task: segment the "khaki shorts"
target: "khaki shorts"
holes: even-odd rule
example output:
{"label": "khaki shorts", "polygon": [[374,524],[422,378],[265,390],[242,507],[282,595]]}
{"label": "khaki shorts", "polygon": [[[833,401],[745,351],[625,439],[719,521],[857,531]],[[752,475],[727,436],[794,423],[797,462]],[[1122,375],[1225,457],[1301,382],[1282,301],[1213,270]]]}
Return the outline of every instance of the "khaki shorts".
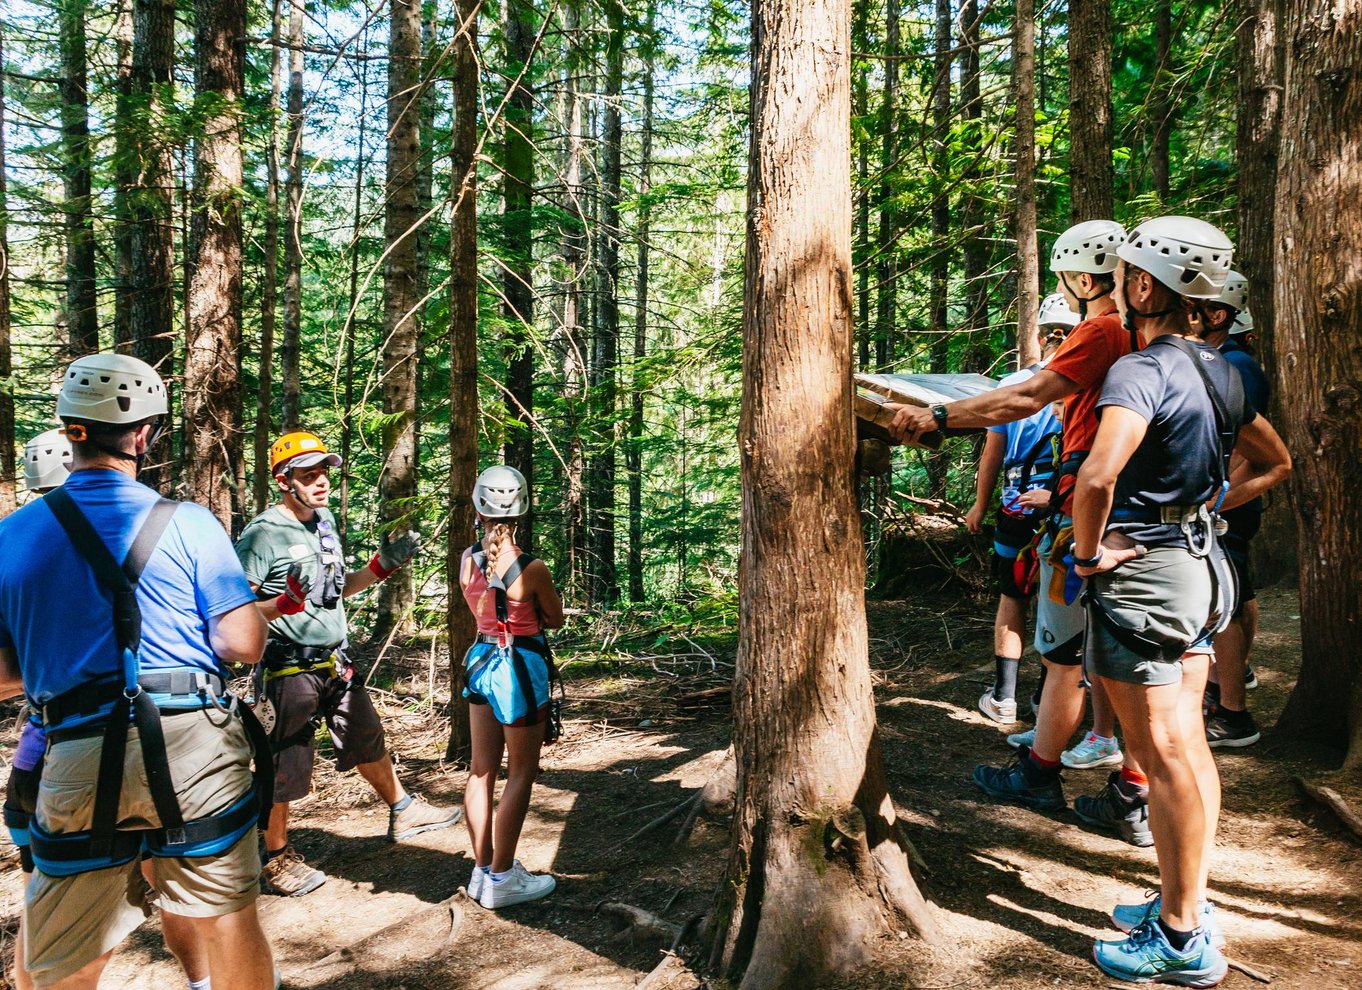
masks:
{"label": "khaki shorts", "polygon": [[[138,858],[125,865],[61,878],[35,871],[27,888],[24,907],[27,965],[38,986],[48,985],[73,974],[119,944],[145,918]],[[186,821],[217,813],[238,800],[252,785],[249,742],[241,720],[211,709],[162,717],[170,771]],[[214,856],[174,859],[149,857],[162,910],[190,917],[218,917],[249,907],[259,895],[260,858],[255,830],[250,830],[233,848]],[[91,824],[102,737],[96,736],[49,743],[35,817],[47,832],[61,834],[84,830]],[[118,823],[119,830],[143,830],[160,826],[147,783],[136,728],[129,731]]]}

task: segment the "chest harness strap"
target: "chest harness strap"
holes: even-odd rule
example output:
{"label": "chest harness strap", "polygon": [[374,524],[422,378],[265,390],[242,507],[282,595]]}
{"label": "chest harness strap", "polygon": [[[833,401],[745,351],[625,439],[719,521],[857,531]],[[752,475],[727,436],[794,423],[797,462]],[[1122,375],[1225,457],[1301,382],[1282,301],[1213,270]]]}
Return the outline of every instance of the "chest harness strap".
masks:
{"label": "chest harness strap", "polygon": [[[259,822],[263,827],[271,808],[273,788],[272,760],[256,759],[256,786],[221,812],[188,822],[184,820],[169,769],[160,710],[150,691],[169,686],[171,693],[159,693],[167,710],[192,711],[211,706],[240,714],[256,754],[269,752],[263,731],[249,711],[229,697],[226,708],[210,690],[219,686],[206,678],[181,679],[156,673],[140,678],[141,615],[135,592],[137,583],[179,504],[163,499],[154,505],[121,566],[67,491],[57,488],[44,499],[79,553],[113,596],[113,626],[122,666],[122,682],[102,681],[95,684],[96,699],[90,695],[90,685],[82,685],[45,707],[44,718],[54,740],[80,732],[48,716],[70,712],[70,707],[54,703],[80,692],[86,701],[95,701],[98,714],[82,721],[93,728],[103,721],[103,739],[90,829],[77,833],[47,834],[35,816],[31,826],[32,850],[37,867],[50,876],[66,876],[127,864],[145,849],[158,857],[211,856],[232,846]],[[161,828],[145,830],[117,829],[129,724],[137,725],[148,786]],[[174,692],[176,686],[187,688],[197,683],[196,694]]]}

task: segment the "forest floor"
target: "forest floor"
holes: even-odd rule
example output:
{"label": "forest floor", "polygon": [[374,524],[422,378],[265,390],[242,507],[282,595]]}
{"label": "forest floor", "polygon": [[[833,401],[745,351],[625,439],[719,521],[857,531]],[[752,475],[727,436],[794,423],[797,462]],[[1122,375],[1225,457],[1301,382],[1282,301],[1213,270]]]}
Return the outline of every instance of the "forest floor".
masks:
{"label": "forest floor", "polygon": [[[610,990],[632,988],[656,965],[665,943],[616,935],[616,924],[598,909],[604,901],[631,904],[678,925],[705,912],[720,877],[728,844],[727,822],[701,819],[685,842],[674,843],[679,818],[632,842],[629,836],[702,786],[721,762],[728,743],[728,705],[721,688],[731,673],[732,637],[706,641],[678,640],[676,661],[662,641],[633,661],[569,671],[570,712],[565,740],[547,749],[519,854],[529,869],[554,872],[561,886],[551,898],[493,915],[460,894],[472,866],[462,825],[394,848],[385,841],[386,811],[357,777],[322,768],[315,795],[294,807],[294,842],[330,879],[304,899],[261,898],[261,911],[287,988],[394,990]],[[922,880],[961,967],[939,986],[1039,990],[1043,987],[1118,987],[1089,962],[1091,939],[1114,936],[1106,914],[1117,901],[1139,900],[1156,879],[1154,853],[1081,828],[1070,812],[1047,816],[985,801],[968,780],[976,761],[1006,761],[1005,731],[974,712],[974,703],[991,678],[990,601],[944,591],[933,598],[869,604],[881,730],[893,797],[928,870]],[[1321,780],[1337,755],[1288,744],[1268,733],[1257,747],[1217,754],[1226,792],[1212,885],[1233,955],[1282,987],[1325,990],[1362,987],[1362,849],[1333,817],[1294,791],[1292,775]],[[381,699],[404,781],[436,801],[460,801],[463,773],[442,763],[443,726],[412,697],[384,693]],[[1262,595],[1262,630],[1254,661],[1262,686],[1249,696],[1261,723],[1270,726],[1286,700],[1300,662],[1295,597],[1292,591],[1270,589]],[[102,987],[175,988],[184,984],[152,920],[117,952]],[[888,970],[848,984],[860,988],[905,987],[890,971],[913,945],[890,940],[883,954]],[[11,934],[22,888],[17,864],[0,874],[0,899]],[[1100,788],[1106,771],[1067,771],[1068,797]],[[1357,781],[1340,788],[1356,809],[1362,790]],[[1226,987],[1253,987],[1249,977],[1232,971]],[[704,985],[684,973],[665,990]],[[1024,667],[1023,692],[1029,691],[1036,666]]]}

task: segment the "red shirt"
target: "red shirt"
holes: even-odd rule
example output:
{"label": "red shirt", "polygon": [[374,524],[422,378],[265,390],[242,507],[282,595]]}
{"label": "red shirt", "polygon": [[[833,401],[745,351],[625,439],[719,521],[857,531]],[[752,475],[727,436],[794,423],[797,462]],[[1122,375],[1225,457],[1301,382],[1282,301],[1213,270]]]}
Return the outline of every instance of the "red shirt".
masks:
{"label": "red shirt", "polygon": [[[1106,375],[1119,358],[1131,353],[1131,337],[1114,308],[1081,322],[1060,346],[1046,367],[1075,383],[1079,389],[1064,401],[1063,434],[1063,459],[1091,450],[1098,429],[1097,404]],[[1061,480],[1062,508],[1065,513],[1071,511],[1072,475]]]}

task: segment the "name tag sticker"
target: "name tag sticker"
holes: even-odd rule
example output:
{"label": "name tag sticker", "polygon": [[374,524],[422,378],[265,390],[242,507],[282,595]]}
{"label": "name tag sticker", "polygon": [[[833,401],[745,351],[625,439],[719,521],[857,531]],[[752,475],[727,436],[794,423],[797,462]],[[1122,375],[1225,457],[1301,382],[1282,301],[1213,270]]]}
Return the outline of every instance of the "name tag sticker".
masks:
{"label": "name tag sticker", "polygon": [[312,552],[310,548],[306,545],[291,545],[289,548],[289,554],[292,560],[299,561],[311,556]]}

